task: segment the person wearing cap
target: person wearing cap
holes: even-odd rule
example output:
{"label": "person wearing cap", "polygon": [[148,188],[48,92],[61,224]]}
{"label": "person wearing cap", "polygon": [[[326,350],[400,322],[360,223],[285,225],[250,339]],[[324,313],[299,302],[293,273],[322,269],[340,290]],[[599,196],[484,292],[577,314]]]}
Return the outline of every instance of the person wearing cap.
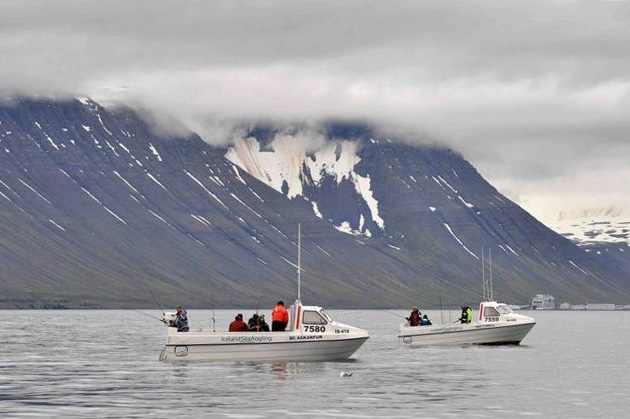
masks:
{"label": "person wearing cap", "polygon": [[229,325],[229,331],[232,332],[249,331],[249,327],[248,326],[243,320],[243,315],[240,313],[235,316],[234,322],[233,320]]}
{"label": "person wearing cap", "polygon": [[289,320],[288,313],[284,306],[284,302],[280,299],[272,311],[272,331],[285,331]]}
{"label": "person wearing cap", "polygon": [[410,316],[405,319],[409,322],[410,327],[411,326],[419,326],[421,321],[421,314],[418,308],[419,307],[414,306],[411,311]]}
{"label": "person wearing cap", "polygon": [[176,327],[178,332],[188,332],[189,328],[187,316],[187,311],[183,309],[182,305],[176,305],[176,316],[174,322],[173,320],[173,325]]}

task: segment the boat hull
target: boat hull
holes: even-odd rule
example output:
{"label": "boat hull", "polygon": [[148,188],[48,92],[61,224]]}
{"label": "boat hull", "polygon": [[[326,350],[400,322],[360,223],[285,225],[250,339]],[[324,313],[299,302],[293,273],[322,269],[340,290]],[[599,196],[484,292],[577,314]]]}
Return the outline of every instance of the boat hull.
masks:
{"label": "boat hull", "polygon": [[518,345],[534,326],[536,322],[532,321],[530,322],[519,322],[499,324],[477,324],[473,323],[469,324],[425,326],[411,327],[401,327],[398,337],[401,345],[406,346],[451,345],[464,345],[468,344],[479,345]]}
{"label": "boat hull", "polygon": [[284,361],[335,361],[347,359],[356,352],[369,336],[346,337],[342,338],[321,336],[307,336],[281,332],[238,334],[212,333],[200,333],[190,332],[170,335],[168,340],[160,356],[160,361],[177,362],[241,361],[269,362]]}

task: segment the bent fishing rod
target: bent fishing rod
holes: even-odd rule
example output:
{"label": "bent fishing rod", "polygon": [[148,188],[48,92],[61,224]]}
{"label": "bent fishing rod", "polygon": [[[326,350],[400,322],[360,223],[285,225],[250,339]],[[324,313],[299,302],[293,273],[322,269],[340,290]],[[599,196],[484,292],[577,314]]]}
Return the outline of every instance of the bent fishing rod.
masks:
{"label": "bent fishing rod", "polygon": [[160,318],[144,312],[137,309],[133,309],[133,311],[135,311],[139,313],[152,318],[160,321],[164,323],[166,323],[166,321],[164,318]]}

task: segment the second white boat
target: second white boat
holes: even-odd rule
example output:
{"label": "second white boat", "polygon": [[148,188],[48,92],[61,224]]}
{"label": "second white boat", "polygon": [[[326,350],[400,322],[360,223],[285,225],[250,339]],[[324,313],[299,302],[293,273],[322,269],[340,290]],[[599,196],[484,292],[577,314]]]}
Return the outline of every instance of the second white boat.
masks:
{"label": "second white boat", "polygon": [[536,322],[533,318],[516,313],[506,304],[489,301],[480,302],[477,320],[470,323],[457,323],[423,326],[411,326],[404,324],[400,325],[398,337],[401,345],[406,346],[451,345],[477,344],[484,345],[519,344],[534,326]]}

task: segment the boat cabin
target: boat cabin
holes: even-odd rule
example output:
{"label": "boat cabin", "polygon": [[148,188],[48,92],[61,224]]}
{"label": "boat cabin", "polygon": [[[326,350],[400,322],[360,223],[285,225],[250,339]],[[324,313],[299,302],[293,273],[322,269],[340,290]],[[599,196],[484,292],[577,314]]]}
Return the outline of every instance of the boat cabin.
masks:
{"label": "boat cabin", "polygon": [[515,313],[513,311],[507,304],[503,303],[499,303],[492,301],[485,301],[480,303],[479,307],[478,322],[481,323],[492,323],[502,321],[512,321],[511,319]]}
{"label": "boat cabin", "polygon": [[302,306],[300,301],[298,300],[291,307],[289,311],[289,325],[286,330],[300,330],[305,333],[322,333],[326,331],[326,327],[334,321],[326,312],[322,307],[316,306]]}

